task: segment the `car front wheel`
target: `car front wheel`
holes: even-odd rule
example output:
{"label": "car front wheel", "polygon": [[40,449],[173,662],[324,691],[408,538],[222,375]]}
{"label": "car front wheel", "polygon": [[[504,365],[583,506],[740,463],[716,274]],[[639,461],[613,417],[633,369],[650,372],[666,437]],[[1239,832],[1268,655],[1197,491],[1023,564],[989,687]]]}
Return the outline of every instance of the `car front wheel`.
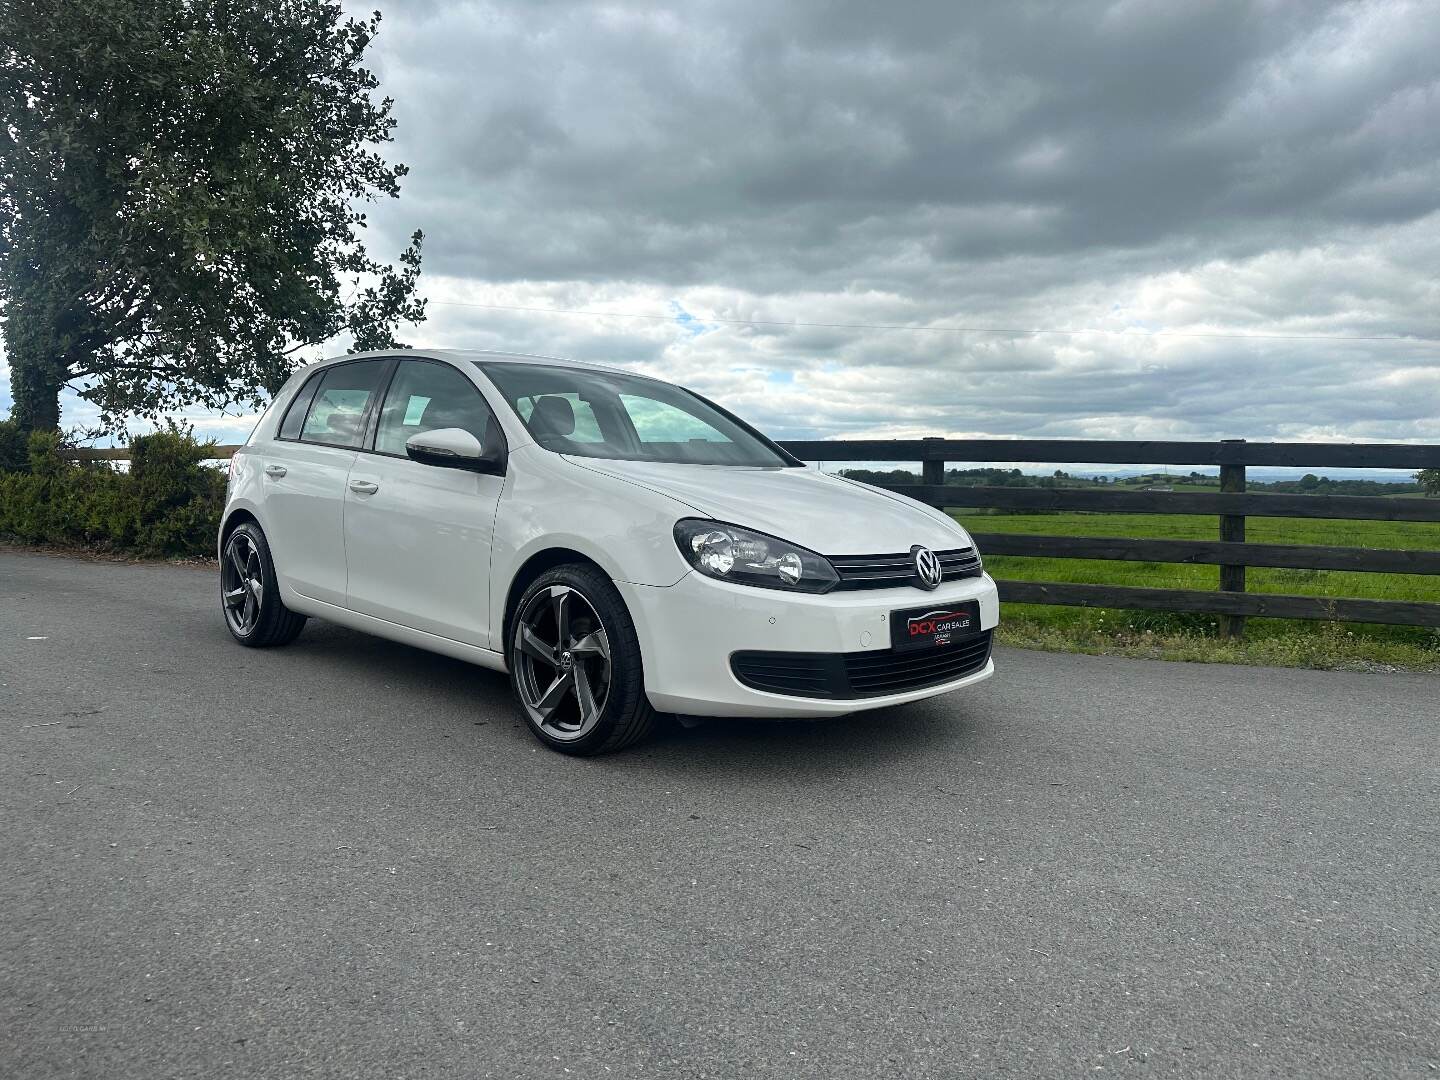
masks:
{"label": "car front wheel", "polygon": [[521,598],[511,628],[508,660],[513,687],[524,717],[535,736],[552,749],[575,755],[595,755],[620,750],[650,733],[657,717],[645,694],[640,650],[634,624],[620,594],[604,574],[589,565],[568,564],[547,571],[529,585]]}

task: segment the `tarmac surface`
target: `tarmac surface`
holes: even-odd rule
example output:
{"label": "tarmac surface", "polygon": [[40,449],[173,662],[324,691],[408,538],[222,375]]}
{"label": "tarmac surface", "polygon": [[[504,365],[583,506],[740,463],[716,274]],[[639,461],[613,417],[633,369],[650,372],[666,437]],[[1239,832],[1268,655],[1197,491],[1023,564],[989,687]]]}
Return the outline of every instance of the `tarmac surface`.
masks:
{"label": "tarmac surface", "polygon": [[516,717],[504,676],[313,621],[290,648],[244,650],[223,629],[213,570],[160,564],[128,565],[0,550],[0,1077],[336,1077],[986,1077],[1139,1076],[1437,1077],[1440,1061],[1440,679],[1180,664],[1000,650],[997,677],[965,693],[823,723],[718,722],[672,731],[617,757],[577,761],[541,749]]}

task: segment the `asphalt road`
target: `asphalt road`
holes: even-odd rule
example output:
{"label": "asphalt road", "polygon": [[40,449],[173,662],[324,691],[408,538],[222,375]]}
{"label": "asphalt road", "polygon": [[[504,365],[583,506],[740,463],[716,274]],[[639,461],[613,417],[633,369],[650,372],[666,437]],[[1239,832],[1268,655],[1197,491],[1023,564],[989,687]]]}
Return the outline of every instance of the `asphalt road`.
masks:
{"label": "asphalt road", "polygon": [[969,694],[818,724],[709,723],[605,760],[575,761],[541,750],[514,717],[502,676],[312,621],[295,646],[265,653],[232,645],[221,623],[212,573],[197,568],[102,563],[0,552],[0,1076],[138,1078],[261,1076],[758,1078],[1148,1076],[1435,1077],[1440,1066],[1440,682],[1433,677],[1233,668],[1001,651],[997,677]]}

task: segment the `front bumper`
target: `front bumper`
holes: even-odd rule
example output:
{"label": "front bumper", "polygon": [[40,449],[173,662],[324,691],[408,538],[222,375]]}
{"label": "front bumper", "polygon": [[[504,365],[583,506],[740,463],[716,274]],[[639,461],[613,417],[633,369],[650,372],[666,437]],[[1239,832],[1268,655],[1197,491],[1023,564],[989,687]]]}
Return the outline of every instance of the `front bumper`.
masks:
{"label": "front bumper", "polygon": [[993,674],[993,662],[957,680],[889,695],[839,699],[804,698],[758,690],[741,684],[731,670],[731,654],[748,651],[814,653],[889,652],[889,612],[926,604],[979,600],[981,630],[990,630],[998,623],[999,605],[996,587],[989,575],[948,582],[932,592],[907,587],[810,595],[725,584],[692,571],[673,586],[659,587],[615,581],[634,619],[642,653],[647,693],[652,705],[661,711],[708,716],[791,718],[834,716],[922,699],[979,682]]}

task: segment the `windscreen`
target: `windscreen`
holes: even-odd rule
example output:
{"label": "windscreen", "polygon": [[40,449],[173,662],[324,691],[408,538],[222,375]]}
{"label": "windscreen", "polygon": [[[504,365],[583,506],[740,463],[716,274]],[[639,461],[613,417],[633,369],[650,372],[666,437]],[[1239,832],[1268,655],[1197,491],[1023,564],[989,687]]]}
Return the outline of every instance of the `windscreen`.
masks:
{"label": "windscreen", "polygon": [[658,462],[759,467],[784,467],[799,464],[774,444],[706,400],[680,387],[639,376],[547,365],[477,362],[527,427],[538,444],[555,452],[586,457]]}

